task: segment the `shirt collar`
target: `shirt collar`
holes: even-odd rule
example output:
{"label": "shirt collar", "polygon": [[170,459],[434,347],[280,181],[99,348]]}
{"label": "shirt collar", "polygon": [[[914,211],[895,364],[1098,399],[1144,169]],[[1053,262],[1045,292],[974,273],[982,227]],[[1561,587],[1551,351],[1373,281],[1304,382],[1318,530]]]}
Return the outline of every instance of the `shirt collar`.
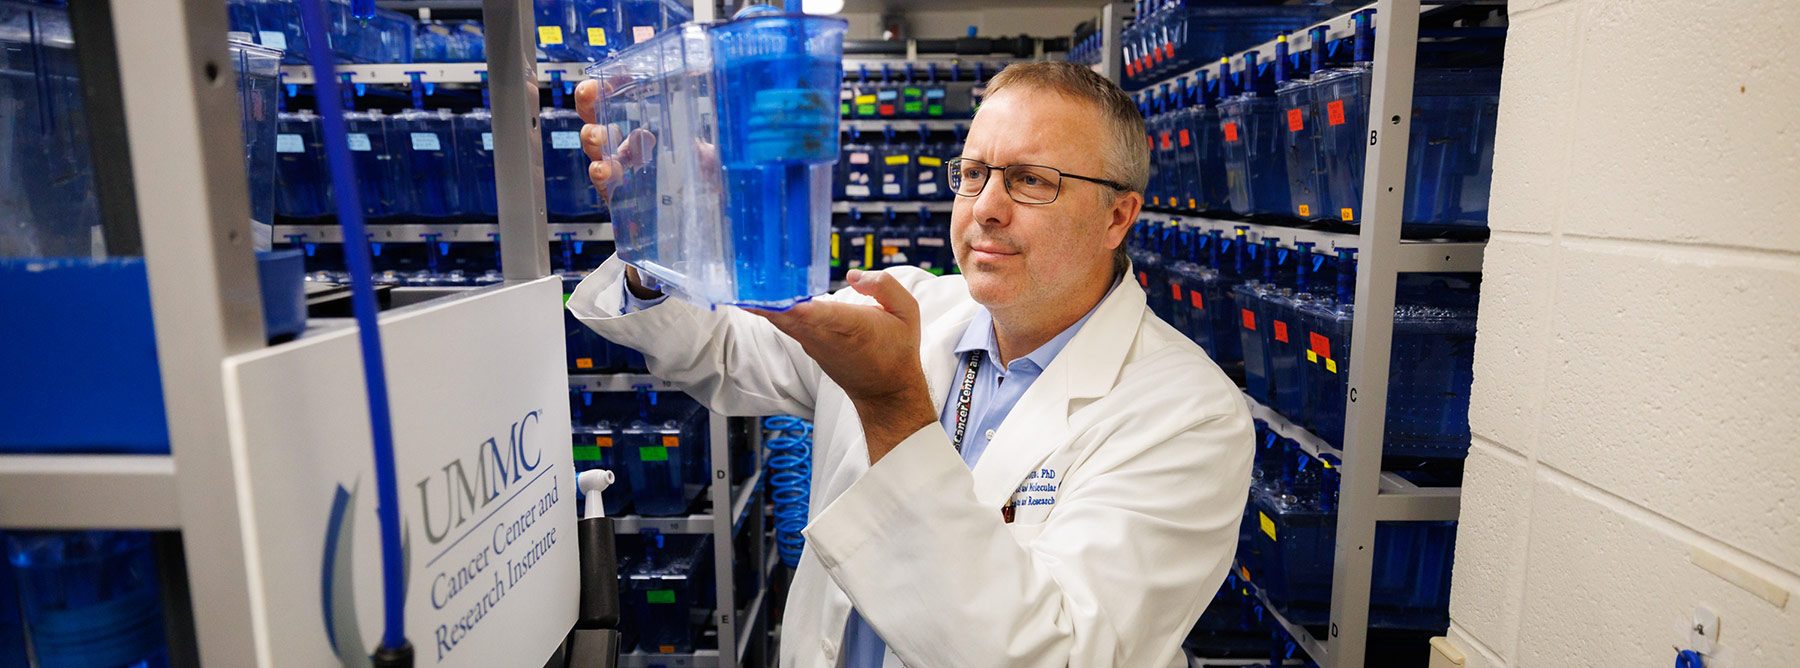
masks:
{"label": "shirt collar", "polygon": [[[955,353],[959,355],[981,349],[996,366],[1000,367],[1000,357],[991,314],[984,306],[978,305],[976,313],[955,348]],[[1015,361],[1030,361],[1040,371],[1046,368],[1098,309],[1099,303],[1077,321],[1035,350]]]}

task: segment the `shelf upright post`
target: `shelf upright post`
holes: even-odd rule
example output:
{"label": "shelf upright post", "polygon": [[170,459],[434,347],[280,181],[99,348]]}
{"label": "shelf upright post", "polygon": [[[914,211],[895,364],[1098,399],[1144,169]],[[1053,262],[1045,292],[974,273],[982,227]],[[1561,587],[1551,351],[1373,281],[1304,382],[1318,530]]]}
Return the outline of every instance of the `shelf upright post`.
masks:
{"label": "shelf upright post", "polygon": [[536,58],[536,22],[531,3],[520,0],[482,0],[491,105],[502,271],[508,282],[530,281],[550,274],[549,247],[540,124]]}
{"label": "shelf upright post", "polygon": [[265,346],[261,303],[248,223],[250,209],[240,126],[215,120],[241,117],[234,70],[227,48],[227,14],[216,0],[110,0],[113,39],[117,49],[119,91],[148,282],[172,456],[178,477],[176,490],[199,659],[207,666],[243,666],[257,663],[242,508],[234,470],[222,367],[225,358]]}
{"label": "shelf upright post", "polygon": [[738,631],[744,629],[743,620],[736,616],[735,588],[744,584],[733,581],[735,575],[733,542],[736,517],[733,492],[731,487],[730,426],[728,417],[715,411],[709,411],[709,445],[711,457],[711,482],[708,489],[712,504],[716,595],[715,615],[718,629],[719,663],[720,668],[736,668],[737,659],[735,651]]}
{"label": "shelf upright post", "polygon": [[1326,665],[1338,668],[1363,666],[1366,651],[1376,527],[1381,506],[1378,498],[1385,430],[1396,285],[1401,251],[1400,245],[1419,17],[1419,0],[1380,0],[1377,4],[1369,124],[1359,256],[1346,409],[1345,437],[1334,566],[1327,657],[1314,657]]}
{"label": "shelf upright post", "polygon": [[1122,32],[1125,15],[1129,10],[1128,4],[1123,2],[1111,2],[1102,7],[1102,43],[1100,64],[1101,74],[1111,81],[1122,83]]}

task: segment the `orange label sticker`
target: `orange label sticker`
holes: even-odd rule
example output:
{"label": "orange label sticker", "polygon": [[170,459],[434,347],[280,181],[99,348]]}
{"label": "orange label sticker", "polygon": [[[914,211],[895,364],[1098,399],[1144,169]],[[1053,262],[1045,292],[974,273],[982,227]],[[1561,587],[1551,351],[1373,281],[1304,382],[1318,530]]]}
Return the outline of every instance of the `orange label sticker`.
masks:
{"label": "orange label sticker", "polygon": [[1297,108],[1288,110],[1287,115],[1288,127],[1291,132],[1297,132],[1304,129],[1303,114],[1302,110]]}
{"label": "orange label sticker", "polygon": [[1171,283],[1172,298],[1178,302],[1182,299],[1182,290],[1180,285],[1175,283]]}
{"label": "orange label sticker", "polygon": [[589,369],[593,367],[593,360],[590,358],[576,358],[576,364],[577,368],[584,369]]}
{"label": "orange label sticker", "polygon": [[1284,321],[1277,320],[1273,322],[1273,331],[1275,340],[1284,343],[1289,342],[1288,330],[1287,325]]}
{"label": "orange label sticker", "polygon": [[1352,209],[1347,207],[1340,210],[1342,220],[1348,222],[1354,220],[1354,213]]}
{"label": "orange label sticker", "polygon": [[1138,277],[1141,287],[1147,287],[1148,283],[1147,276],[1147,272],[1143,271],[1138,272]]}
{"label": "orange label sticker", "polygon": [[597,436],[595,439],[595,443],[597,447],[608,448],[613,446],[612,438],[608,436]]}
{"label": "orange label sticker", "polygon": [[1190,143],[1190,135],[1188,130],[1184,128],[1179,131],[1178,137],[1180,147],[1188,147]]}
{"label": "orange label sticker", "polygon": [[1315,332],[1309,334],[1310,349],[1317,354],[1329,358],[1330,356],[1330,343],[1328,338]]}
{"label": "orange label sticker", "polygon": [[1255,316],[1253,312],[1247,309],[1241,309],[1241,317],[1243,325],[1245,328],[1253,331],[1256,330]]}
{"label": "orange label sticker", "polygon": [[1226,141],[1231,142],[1238,141],[1238,132],[1235,122],[1227,122],[1223,124],[1223,131]]}
{"label": "orange label sticker", "polygon": [[1202,294],[1197,291],[1189,291],[1190,302],[1195,309],[1204,309]]}
{"label": "orange label sticker", "polygon": [[1310,216],[1310,205],[1302,204],[1298,206],[1298,215],[1305,217],[1306,216]]}
{"label": "orange label sticker", "polygon": [[679,436],[666,435],[661,438],[663,448],[679,447]]}
{"label": "orange label sticker", "polygon": [[1332,126],[1343,124],[1345,120],[1343,104],[1343,100],[1335,100],[1327,104],[1328,118],[1328,123]]}

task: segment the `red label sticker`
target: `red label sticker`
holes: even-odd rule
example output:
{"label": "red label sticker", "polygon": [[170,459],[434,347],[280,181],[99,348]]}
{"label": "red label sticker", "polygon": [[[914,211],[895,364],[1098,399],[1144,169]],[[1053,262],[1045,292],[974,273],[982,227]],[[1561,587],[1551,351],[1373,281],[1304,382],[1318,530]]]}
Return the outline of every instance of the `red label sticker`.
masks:
{"label": "red label sticker", "polygon": [[1291,132],[1297,132],[1304,129],[1303,117],[1303,113],[1301,109],[1290,109],[1287,113],[1288,126]]}
{"label": "red label sticker", "polygon": [[1147,135],[1147,145],[1150,150],[1155,151],[1155,137],[1152,135]]}
{"label": "red label sticker", "polygon": [[1172,148],[1171,135],[1167,132],[1163,132],[1160,136],[1162,148],[1164,150],[1169,150]]}
{"label": "red label sticker", "polygon": [[1184,128],[1179,131],[1179,145],[1182,147],[1187,147],[1190,143],[1190,136],[1188,130]]}
{"label": "red label sticker", "polygon": [[1192,306],[1196,309],[1204,309],[1202,294],[1197,291],[1190,291],[1189,295]]}
{"label": "red label sticker", "polygon": [[1253,312],[1247,309],[1241,309],[1241,316],[1243,325],[1246,329],[1254,331],[1256,328],[1255,316]]}
{"label": "red label sticker", "polygon": [[1330,358],[1330,343],[1328,338],[1316,333],[1310,333],[1310,346],[1312,351],[1322,357]]}
{"label": "red label sticker", "polygon": [[1178,302],[1182,299],[1182,290],[1180,285],[1175,283],[1171,283],[1171,288],[1173,299]]}
{"label": "red label sticker", "polygon": [[1169,58],[1173,58],[1175,54],[1172,43],[1165,43],[1164,47],[1165,56]]}
{"label": "red label sticker", "polygon": [[1138,278],[1142,287],[1147,287],[1148,283],[1147,276],[1147,272],[1141,270],[1138,274]]}
{"label": "red label sticker", "polygon": [[1328,123],[1333,126],[1339,125],[1345,122],[1343,103],[1340,99],[1328,103]]}
{"label": "red label sticker", "polygon": [[1231,142],[1238,141],[1238,132],[1235,122],[1227,122],[1223,124],[1223,131],[1226,141]]}
{"label": "red label sticker", "polygon": [[895,106],[891,104],[884,104],[879,106],[879,115],[888,116],[894,115],[895,111]]}
{"label": "red label sticker", "polygon": [[1273,322],[1273,331],[1275,340],[1281,342],[1289,342],[1287,324],[1283,321],[1277,320]]}

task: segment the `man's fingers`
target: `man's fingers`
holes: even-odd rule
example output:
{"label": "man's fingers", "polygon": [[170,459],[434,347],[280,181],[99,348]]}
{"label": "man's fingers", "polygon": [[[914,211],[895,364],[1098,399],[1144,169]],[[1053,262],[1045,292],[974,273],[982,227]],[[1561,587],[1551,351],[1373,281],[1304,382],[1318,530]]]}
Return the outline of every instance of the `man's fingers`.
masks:
{"label": "man's fingers", "polygon": [[891,276],[883,271],[870,271],[852,270],[847,277],[849,284],[860,293],[872,297],[885,309],[905,322],[917,324],[919,320],[918,304],[913,296]]}
{"label": "man's fingers", "polygon": [[614,176],[620,173],[617,163],[612,161],[594,161],[589,164],[588,173],[590,180],[602,197],[607,199],[610,205],[610,195],[613,188],[617,185],[614,181]]}
{"label": "man's fingers", "polygon": [[585,123],[590,124],[597,123],[594,108],[600,92],[598,81],[590,79],[582,81],[576,86],[575,99],[578,113]]}
{"label": "man's fingers", "polygon": [[605,150],[605,140],[606,132],[604,126],[589,123],[582,128],[580,138],[582,149],[590,160],[598,161],[606,159]]}

